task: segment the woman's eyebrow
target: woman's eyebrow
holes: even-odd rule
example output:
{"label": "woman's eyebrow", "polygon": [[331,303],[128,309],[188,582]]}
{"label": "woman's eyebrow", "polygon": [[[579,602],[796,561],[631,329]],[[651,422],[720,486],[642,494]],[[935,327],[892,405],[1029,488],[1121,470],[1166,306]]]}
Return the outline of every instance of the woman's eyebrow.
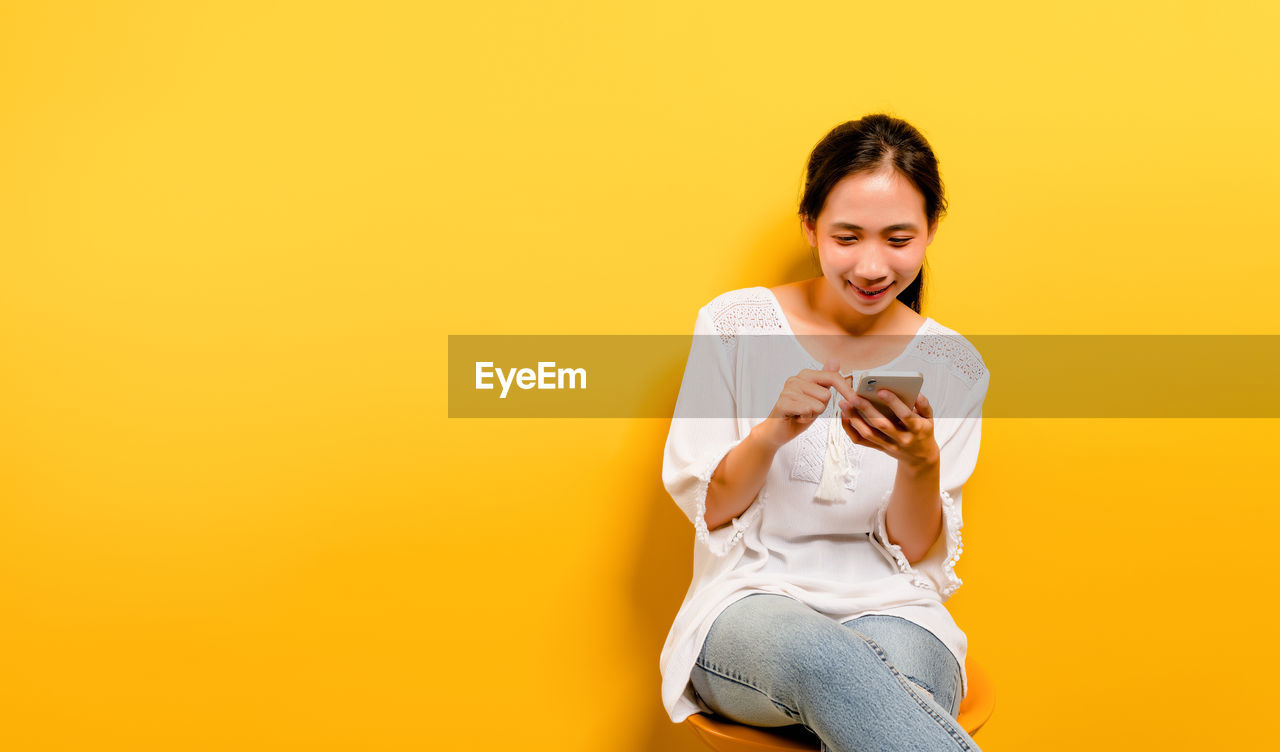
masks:
{"label": "woman's eyebrow", "polygon": [[[881,232],[891,232],[901,230],[914,231],[918,231],[917,226],[912,223],[897,223],[884,228]],[[862,226],[846,222],[837,222],[832,225],[833,229],[863,230]]]}

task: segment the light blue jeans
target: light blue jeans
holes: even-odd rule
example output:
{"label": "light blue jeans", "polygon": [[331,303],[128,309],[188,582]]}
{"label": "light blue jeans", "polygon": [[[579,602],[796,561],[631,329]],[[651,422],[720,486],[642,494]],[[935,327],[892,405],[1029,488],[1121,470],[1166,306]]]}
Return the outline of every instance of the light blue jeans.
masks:
{"label": "light blue jeans", "polygon": [[931,632],[904,618],[888,615],[867,615],[841,623],[788,596],[755,592],[732,603],[715,619],[691,674],[692,686],[705,704],[718,714],[740,723],[760,727],[803,726],[799,732],[819,741],[824,752],[980,750],[974,741],[955,720],[960,704],[961,670],[952,652]]}

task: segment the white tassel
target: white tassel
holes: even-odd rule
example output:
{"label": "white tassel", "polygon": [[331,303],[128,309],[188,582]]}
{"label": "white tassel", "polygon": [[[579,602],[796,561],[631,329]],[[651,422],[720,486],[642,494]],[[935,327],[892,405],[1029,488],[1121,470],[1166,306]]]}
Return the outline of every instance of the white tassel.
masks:
{"label": "white tassel", "polygon": [[841,438],[843,431],[840,413],[829,420],[828,438],[821,479],[815,497],[815,501],[830,504],[845,504],[845,481],[848,475],[849,469],[846,463],[846,453]]}
{"label": "white tassel", "polygon": [[[847,463],[847,457],[841,411],[837,407],[834,416],[829,419],[827,443],[821,479],[815,495],[815,501],[828,504],[843,504],[847,493],[846,484],[850,477],[852,470]],[[839,372],[841,378],[848,379],[851,386],[858,384],[860,372],[851,370],[849,373]],[[836,389],[832,396],[838,400],[843,398]]]}

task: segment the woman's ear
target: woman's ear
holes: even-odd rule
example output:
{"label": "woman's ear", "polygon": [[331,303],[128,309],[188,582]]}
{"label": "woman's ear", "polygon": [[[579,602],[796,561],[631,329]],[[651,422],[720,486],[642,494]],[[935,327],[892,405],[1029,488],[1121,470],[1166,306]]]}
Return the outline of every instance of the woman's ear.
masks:
{"label": "woman's ear", "polygon": [[807,218],[802,218],[801,222],[803,231],[810,247],[816,247],[816,231],[811,221]]}
{"label": "woman's ear", "polygon": [[938,228],[938,220],[936,220],[929,225],[927,237],[925,243],[926,247],[931,244],[934,238],[935,233]]}

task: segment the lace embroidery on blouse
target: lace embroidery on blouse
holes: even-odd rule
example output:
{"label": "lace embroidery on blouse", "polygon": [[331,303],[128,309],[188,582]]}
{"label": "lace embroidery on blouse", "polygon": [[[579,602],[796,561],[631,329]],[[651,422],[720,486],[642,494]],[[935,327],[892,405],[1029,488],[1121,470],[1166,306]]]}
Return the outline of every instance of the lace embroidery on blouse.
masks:
{"label": "lace embroidery on blouse", "polygon": [[783,323],[779,320],[776,310],[769,300],[758,295],[736,295],[722,297],[712,301],[709,312],[715,327],[729,352],[731,357],[736,354],[736,334],[749,332],[774,333],[785,331]]}
{"label": "lace embroidery on blouse", "polygon": [[947,364],[949,371],[963,379],[967,386],[971,387],[987,374],[981,359],[970,344],[957,334],[951,334],[943,330],[931,319],[925,323],[926,330],[921,333],[929,336],[918,337],[911,347],[928,360]]}
{"label": "lace embroidery on blouse", "polygon": [[[942,573],[944,581],[941,585],[940,595],[945,599],[963,584],[961,579],[955,574],[954,567],[962,553],[963,547],[960,533],[963,523],[953,499],[945,489],[941,491],[942,504],[943,526],[946,548],[946,557],[943,562]],[[934,590],[935,586],[927,577],[912,567],[899,545],[890,542],[886,527],[886,513],[892,494],[892,487],[884,496],[877,511],[875,535],[879,541],[892,555],[900,571],[912,575],[912,584],[920,588]]]}
{"label": "lace embroidery on blouse", "polygon": [[734,547],[761,512],[767,493],[763,487],[746,514],[733,518],[731,522],[734,532],[732,536],[720,546],[712,547],[710,532],[705,520],[706,508],[706,497],[711,477],[725,455],[740,442],[735,442],[724,452],[710,456],[697,473],[698,483],[694,524],[696,539],[708,548],[714,556],[723,556]]}
{"label": "lace embroidery on blouse", "polygon": [[[825,460],[830,422],[840,420],[837,401],[833,398],[824,413],[792,441],[797,442],[796,455],[792,465],[791,478],[812,482],[816,484],[820,483]],[[865,448],[856,444],[841,430],[840,434],[843,438],[845,454],[845,462],[844,487],[855,491]]]}

